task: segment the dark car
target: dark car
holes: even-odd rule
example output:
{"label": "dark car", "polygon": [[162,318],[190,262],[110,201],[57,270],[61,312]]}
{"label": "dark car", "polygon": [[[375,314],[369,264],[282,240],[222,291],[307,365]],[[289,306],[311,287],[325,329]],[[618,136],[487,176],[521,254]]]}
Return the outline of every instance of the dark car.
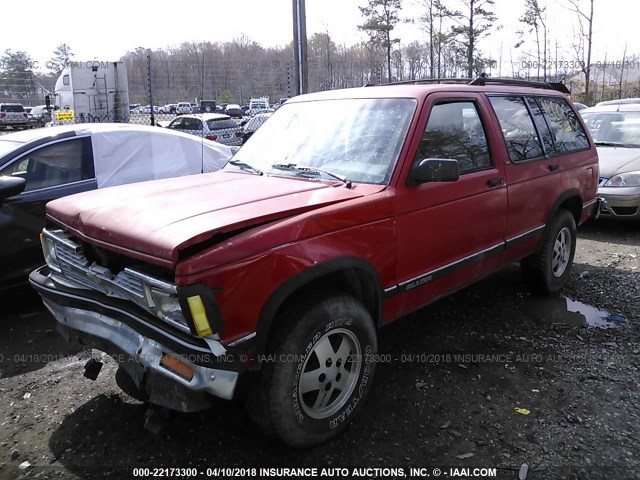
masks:
{"label": "dark car", "polygon": [[31,126],[36,127],[43,127],[48,123],[52,121],[52,113],[56,107],[52,106],[43,105],[39,105],[32,108],[28,115],[29,115],[29,122]]}
{"label": "dark car", "polygon": [[[200,103],[199,113],[216,113],[216,102],[212,100],[202,100]],[[194,113],[196,113],[195,110]]]}
{"label": "dark car", "polygon": [[[374,415],[368,422],[375,423],[381,413],[363,407],[380,359],[377,340],[386,332],[381,327],[520,260],[526,282],[539,293],[557,293],[569,278],[576,248],[577,227],[597,213],[598,154],[583,121],[563,90],[549,84],[479,79],[467,85],[393,85],[319,92],[292,98],[270,118],[219,172],[83,193],[47,204],[48,225],[42,236],[46,264],[29,276],[64,336],[113,356],[136,391],[150,403],[187,412],[219,405],[213,397],[243,399],[250,417],[291,446],[308,447],[336,436],[362,411]],[[457,314],[453,303],[447,307],[453,322]],[[396,418],[398,426],[416,419]],[[504,305],[518,316],[517,305]],[[240,417],[234,426],[246,428]]]}
{"label": "dark car", "polygon": [[27,281],[27,273],[43,260],[38,238],[45,220],[45,205],[48,201],[79,192],[126,183],[213,171],[222,167],[234,152],[229,147],[182,133],[149,126],[122,124],[97,124],[70,125],[35,129],[0,136],[0,291]]}
{"label": "dark car", "polygon": [[243,112],[240,106],[236,104],[229,104],[225,109],[224,113],[228,115],[233,118],[240,118],[240,120],[243,116]]}

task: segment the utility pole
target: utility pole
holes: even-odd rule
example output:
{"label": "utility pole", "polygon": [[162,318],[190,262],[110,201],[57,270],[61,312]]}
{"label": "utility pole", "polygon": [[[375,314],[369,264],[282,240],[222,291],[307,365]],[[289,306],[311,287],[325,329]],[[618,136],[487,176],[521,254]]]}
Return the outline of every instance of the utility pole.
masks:
{"label": "utility pole", "polygon": [[305,0],[292,0],[293,12],[294,53],[295,73],[295,86],[294,93],[297,94],[308,93],[308,73],[307,50],[306,20],[305,7]]}

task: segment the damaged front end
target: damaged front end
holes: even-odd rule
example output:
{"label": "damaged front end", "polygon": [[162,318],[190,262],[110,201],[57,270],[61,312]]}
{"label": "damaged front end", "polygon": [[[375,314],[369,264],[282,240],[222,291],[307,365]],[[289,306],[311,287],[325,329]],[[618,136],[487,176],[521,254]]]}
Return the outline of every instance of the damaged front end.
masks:
{"label": "damaged front end", "polygon": [[42,297],[44,304],[58,322],[58,329],[67,340],[105,352],[114,358],[129,375],[137,388],[145,394],[151,403],[179,411],[196,411],[210,406],[211,395],[226,399],[233,397],[241,365],[240,356],[224,347],[219,336],[223,322],[212,291],[201,285],[182,287],[153,274],[153,269],[137,264],[115,266],[100,260],[90,246],[83,244],[64,231],[44,229],[41,239],[47,264],[31,273],[30,282]]}

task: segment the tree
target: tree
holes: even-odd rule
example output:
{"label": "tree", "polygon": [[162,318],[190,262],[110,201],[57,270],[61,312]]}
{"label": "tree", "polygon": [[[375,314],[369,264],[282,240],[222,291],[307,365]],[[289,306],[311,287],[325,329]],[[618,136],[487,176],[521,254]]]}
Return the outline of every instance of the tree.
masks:
{"label": "tree", "polygon": [[11,49],[7,49],[1,59],[0,57],[0,63],[3,67],[3,71],[0,80],[2,89],[8,98],[25,99],[30,98],[35,91],[32,67],[34,62],[27,53],[22,51],[13,52]]}
{"label": "tree", "polygon": [[60,74],[65,67],[69,66],[71,60],[74,56],[69,45],[65,43],[62,43],[55,48],[53,53],[53,57],[50,59],[48,68],[53,72],[56,76]]}
{"label": "tree", "polygon": [[[546,14],[545,16],[546,7],[541,7],[538,0],[525,0],[525,13],[520,17],[519,21],[529,26],[529,33],[535,32],[537,53],[537,59],[536,63],[537,71],[537,77],[540,78],[540,66],[544,67],[542,68],[545,82],[547,78],[547,37]],[[542,30],[542,40],[543,58],[541,58],[541,51],[540,30]],[[519,47],[525,40],[521,40],[515,47]],[[518,32],[522,35],[524,32]]]}
{"label": "tree", "polygon": [[392,67],[391,58],[392,45],[399,42],[399,39],[391,39],[391,33],[396,25],[400,22],[399,13],[401,9],[401,0],[368,0],[367,6],[359,8],[365,19],[364,23],[358,26],[359,29],[368,33],[372,44],[377,44],[383,46],[386,50],[386,54],[388,81],[390,82],[392,78],[391,71]]}
{"label": "tree", "polygon": [[593,37],[594,0],[587,0],[589,3],[589,14],[585,13],[581,6],[582,0],[568,0],[577,16],[579,30],[578,37],[573,45],[578,61],[585,76],[585,101],[589,102],[590,77],[591,69],[591,60]]}
{"label": "tree", "polygon": [[421,0],[421,3],[426,9],[425,13],[419,19],[428,35],[429,65],[430,78],[441,77],[442,61],[442,55],[444,44],[451,40],[451,35],[446,34],[443,30],[443,19],[459,15],[459,12],[452,11],[445,7],[441,1],[437,0]]}
{"label": "tree", "polygon": [[497,20],[497,16],[493,12],[488,9],[494,5],[494,0],[460,0],[464,7],[463,11],[457,12],[451,12],[450,17],[458,24],[451,29],[458,36],[460,44],[466,60],[466,69],[468,78],[474,77],[475,72],[483,69],[490,61],[484,58],[479,54],[477,45],[480,40],[494,24]]}

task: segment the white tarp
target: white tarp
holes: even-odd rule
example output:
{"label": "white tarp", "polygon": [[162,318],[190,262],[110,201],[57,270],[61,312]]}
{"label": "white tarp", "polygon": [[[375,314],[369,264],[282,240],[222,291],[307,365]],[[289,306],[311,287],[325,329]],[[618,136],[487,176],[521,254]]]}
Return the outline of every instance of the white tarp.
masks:
{"label": "white tarp", "polygon": [[[95,171],[98,188],[149,180],[175,177],[218,170],[227,163],[235,150],[228,146],[190,135],[163,129],[159,127],[137,126],[125,124],[94,124],[87,127],[87,133],[91,134],[92,139]],[[78,134],[82,134],[81,129],[77,129]]]}

